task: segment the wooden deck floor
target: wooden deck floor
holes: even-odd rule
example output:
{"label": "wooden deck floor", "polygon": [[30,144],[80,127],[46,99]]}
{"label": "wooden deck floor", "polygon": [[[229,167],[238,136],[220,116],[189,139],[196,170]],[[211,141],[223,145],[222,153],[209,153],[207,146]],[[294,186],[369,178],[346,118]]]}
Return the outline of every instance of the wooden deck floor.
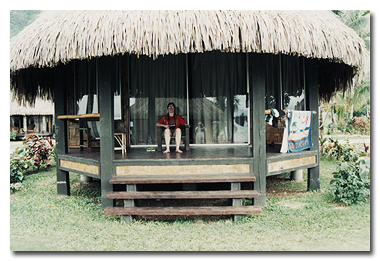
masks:
{"label": "wooden deck floor", "polygon": [[[115,151],[115,160],[164,160],[168,159],[175,160],[182,160],[205,159],[219,159],[242,158],[252,158],[253,156],[252,147],[244,146],[218,146],[212,147],[208,146],[206,147],[190,147],[190,151],[186,151],[182,148],[183,153],[175,153],[175,147],[171,148],[171,153],[165,154],[162,152],[155,151],[151,152],[147,151],[147,148],[143,147],[135,147],[127,149],[126,154],[122,155],[121,151]],[[69,149],[67,156],[68,155],[78,157],[88,158],[96,160],[100,160],[100,153],[98,148],[93,148],[93,152],[81,151],[78,149]]]}
{"label": "wooden deck floor", "polygon": [[[201,147],[196,146],[194,147],[190,147],[190,151],[185,151],[183,148],[183,154],[176,153],[174,147],[171,148],[171,154],[166,154],[157,151],[149,152],[146,147],[135,147],[127,149],[126,155],[122,155],[121,151],[115,151],[115,160],[185,160],[208,159],[216,159],[220,160],[227,159],[238,159],[240,158],[245,159],[253,157],[253,148],[246,146],[209,146]],[[94,160],[100,160],[100,155],[99,148],[93,148],[93,152],[81,151],[78,149],[69,149],[67,156],[68,155],[76,157],[93,159]],[[283,155],[280,151],[280,146],[266,146],[266,157],[279,157]]]}

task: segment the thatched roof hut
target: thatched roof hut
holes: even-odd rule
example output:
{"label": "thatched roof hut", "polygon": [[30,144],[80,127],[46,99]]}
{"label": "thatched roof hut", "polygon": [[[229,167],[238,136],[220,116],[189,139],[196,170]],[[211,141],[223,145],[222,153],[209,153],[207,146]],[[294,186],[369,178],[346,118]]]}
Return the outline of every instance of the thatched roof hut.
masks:
{"label": "thatched roof hut", "polygon": [[35,105],[26,104],[22,104],[20,105],[16,100],[11,97],[10,100],[10,114],[11,116],[16,115],[54,115],[54,105],[52,101],[46,100],[39,98],[37,98],[34,104]]}
{"label": "thatched roof hut", "polygon": [[19,99],[33,102],[37,95],[52,98],[53,94],[49,68],[76,59],[90,59],[94,57],[123,54],[147,55],[155,58],[160,55],[218,50],[225,52],[250,52],[294,55],[320,59],[319,85],[320,98],[327,99],[337,90],[343,90],[350,86],[352,79],[359,81],[363,75],[366,54],[365,43],[356,33],[341,22],[329,11],[43,11],[37,19],[11,40],[10,58],[11,88],[16,92]]}

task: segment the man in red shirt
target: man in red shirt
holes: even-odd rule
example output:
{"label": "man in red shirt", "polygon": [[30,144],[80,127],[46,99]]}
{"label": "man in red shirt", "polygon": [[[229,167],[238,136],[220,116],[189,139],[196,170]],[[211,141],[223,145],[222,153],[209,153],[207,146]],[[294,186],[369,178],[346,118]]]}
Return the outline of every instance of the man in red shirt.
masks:
{"label": "man in red shirt", "polygon": [[185,120],[179,115],[175,114],[175,106],[173,102],[172,102],[167,105],[168,113],[168,114],[160,118],[156,124],[156,126],[160,126],[165,128],[164,133],[165,140],[166,146],[166,150],[162,153],[170,153],[170,138],[173,134],[175,136],[176,148],[176,152],[178,153],[182,153],[182,152],[179,148],[181,140],[181,131],[180,126],[189,126]]}

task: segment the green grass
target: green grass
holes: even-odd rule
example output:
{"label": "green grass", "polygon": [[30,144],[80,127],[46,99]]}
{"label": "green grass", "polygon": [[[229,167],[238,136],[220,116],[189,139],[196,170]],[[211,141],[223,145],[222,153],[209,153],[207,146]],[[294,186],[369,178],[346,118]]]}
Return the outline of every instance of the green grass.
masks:
{"label": "green grass", "polygon": [[[239,222],[233,222],[229,219],[215,220],[208,218],[193,221],[184,219],[173,222],[153,221],[135,221],[131,223],[122,223],[119,216],[106,216],[102,214],[99,197],[99,190],[73,185],[72,196],[57,196],[56,191],[56,178],[54,169],[27,176],[23,184],[25,189],[10,195],[10,251],[182,251],[291,251],[370,250],[370,203],[342,208],[336,208],[338,205],[332,203],[331,196],[323,190],[331,178],[334,162],[322,158],[321,165],[321,191],[317,193],[308,192],[301,196],[268,198],[266,207],[260,215],[244,216]],[[281,206],[277,203],[284,200],[306,203],[303,207],[296,209]],[[284,186],[304,186],[306,182],[288,182]],[[70,174],[72,184],[80,183],[77,175]]]}

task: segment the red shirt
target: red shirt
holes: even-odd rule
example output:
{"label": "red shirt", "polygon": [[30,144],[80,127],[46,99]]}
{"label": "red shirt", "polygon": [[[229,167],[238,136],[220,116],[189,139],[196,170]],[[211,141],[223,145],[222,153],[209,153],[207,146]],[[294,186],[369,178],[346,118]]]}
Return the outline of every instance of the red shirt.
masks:
{"label": "red shirt", "polygon": [[174,130],[186,124],[186,121],[179,115],[175,114],[173,117],[169,117],[169,122],[168,119],[168,115],[166,115],[160,118],[158,122],[158,123],[166,125],[169,125],[171,130]]}

